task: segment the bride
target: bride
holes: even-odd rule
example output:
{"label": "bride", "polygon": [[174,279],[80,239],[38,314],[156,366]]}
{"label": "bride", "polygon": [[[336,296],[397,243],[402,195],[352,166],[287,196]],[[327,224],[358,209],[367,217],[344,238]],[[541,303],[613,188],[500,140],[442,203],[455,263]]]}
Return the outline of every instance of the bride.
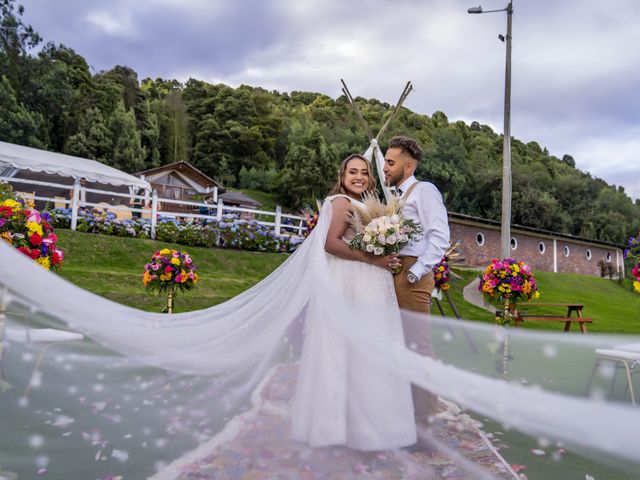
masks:
{"label": "bride", "polygon": [[[306,333],[299,370],[299,376],[292,414],[292,438],[307,442],[312,446],[343,445],[360,450],[382,450],[408,446],[417,442],[410,382],[373,367],[364,355],[324,318],[313,315],[306,318]],[[360,335],[381,335],[391,342],[404,343],[400,314],[395,295],[391,269],[401,264],[396,256],[375,256],[350,248],[347,242],[356,234],[349,225],[351,205],[360,201],[362,195],[375,190],[375,180],[371,174],[368,160],[355,153],[346,158],[341,164],[336,185],[324,204],[321,215],[331,215],[327,231],[316,231],[316,235],[327,235],[324,244],[332,282],[347,299],[357,304],[366,303],[374,315],[367,317],[367,330]],[[352,318],[342,318],[343,322],[351,322]]]}

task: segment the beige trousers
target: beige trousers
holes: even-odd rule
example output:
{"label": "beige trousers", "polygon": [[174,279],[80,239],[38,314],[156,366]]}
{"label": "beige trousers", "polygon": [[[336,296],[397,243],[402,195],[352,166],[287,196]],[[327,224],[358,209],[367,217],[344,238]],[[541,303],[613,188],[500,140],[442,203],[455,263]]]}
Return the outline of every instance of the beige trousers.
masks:
{"label": "beige trousers", "polygon": [[[407,279],[409,268],[417,261],[417,257],[401,256],[402,271],[394,276],[395,289],[399,306],[402,309],[429,314],[431,310],[431,294],[435,286],[434,276],[431,272],[412,284]],[[433,357],[434,355],[431,338],[431,330],[429,320],[421,316],[418,318],[403,318],[403,327],[407,346],[421,355]],[[419,426],[426,427],[430,422],[430,417],[436,413],[437,396],[423,389],[412,385],[412,392],[414,404],[416,422]]]}

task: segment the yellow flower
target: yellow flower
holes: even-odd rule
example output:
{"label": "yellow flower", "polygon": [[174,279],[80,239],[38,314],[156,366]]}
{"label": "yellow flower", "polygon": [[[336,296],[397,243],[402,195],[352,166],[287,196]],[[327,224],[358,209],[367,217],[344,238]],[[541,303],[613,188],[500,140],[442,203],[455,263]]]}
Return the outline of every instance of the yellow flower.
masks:
{"label": "yellow flower", "polygon": [[18,202],[12,199],[7,199],[2,202],[1,206],[6,206],[11,208],[14,210],[21,210],[22,205]]}
{"label": "yellow flower", "polygon": [[4,232],[0,235],[0,239],[1,238],[9,244],[11,245],[12,243],[12,234],[9,232]]}
{"label": "yellow flower", "polygon": [[639,281],[635,281],[633,284],[635,290],[640,293],[640,283]]}
{"label": "yellow flower", "polygon": [[533,296],[534,300],[535,299],[539,298],[540,294],[538,291],[536,291]]}
{"label": "yellow flower", "polygon": [[150,276],[149,272],[145,271],[143,275],[143,283],[146,287],[151,281],[151,274]]}
{"label": "yellow flower", "polygon": [[175,257],[171,259],[171,264],[176,265],[180,265],[180,259]]}
{"label": "yellow flower", "polygon": [[166,281],[171,280],[172,276],[172,274],[173,273],[169,272],[165,274],[161,274],[159,277],[161,281]]}
{"label": "yellow flower", "polygon": [[41,236],[43,236],[43,231],[41,225],[38,224],[34,222],[27,222],[26,225],[27,229],[28,229],[30,234],[36,233],[40,235]]}
{"label": "yellow flower", "polygon": [[47,270],[51,269],[50,268],[50,261],[48,257],[41,257],[36,260],[41,266]]}
{"label": "yellow flower", "polygon": [[198,274],[194,274],[193,282],[194,284],[198,282],[197,281],[199,280],[199,278]]}
{"label": "yellow flower", "polygon": [[166,248],[165,248],[161,250],[160,249],[160,254],[162,255],[166,255],[171,253],[171,250],[170,250]]}
{"label": "yellow flower", "polygon": [[441,272],[444,272],[445,269],[444,266],[441,266],[437,269]]}

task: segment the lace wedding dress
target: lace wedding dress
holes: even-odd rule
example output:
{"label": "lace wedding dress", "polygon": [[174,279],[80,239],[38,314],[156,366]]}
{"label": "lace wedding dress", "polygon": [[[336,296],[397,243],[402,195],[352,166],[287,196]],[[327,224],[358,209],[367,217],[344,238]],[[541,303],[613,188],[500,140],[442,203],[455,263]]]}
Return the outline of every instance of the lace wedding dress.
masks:
{"label": "lace wedding dress", "polygon": [[[294,439],[307,442],[312,446],[343,445],[360,450],[384,450],[406,446],[416,443],[416,431],[410,385],[408,381],[373,366],[364,353],[322,316],[307,316],[304,344],[300,363],[297,389],[293,404],[292,435]],[[391,274],[379,267],[357,261],[346,260],[327,254],[331,282],[347,301],[367,305],[372,313],[366,320],[367,328],[360,335],[380,335],[400,348],[404,345],[403,331]],[[332,302],[327,298],[318,298],[311,301]],[[345,236],[352,238],[353,232],[349,230]],[[343,318],[342,322],[351,322],[351,318]],[[328,203],[337,197],[328,197]]]}

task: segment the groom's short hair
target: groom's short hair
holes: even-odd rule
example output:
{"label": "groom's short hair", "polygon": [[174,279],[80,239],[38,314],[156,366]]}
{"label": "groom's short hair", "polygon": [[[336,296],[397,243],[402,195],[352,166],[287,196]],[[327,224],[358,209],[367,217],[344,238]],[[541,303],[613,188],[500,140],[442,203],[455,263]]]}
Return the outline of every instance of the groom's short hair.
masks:
{"label": "groom's short hair", "polygon": [[397,136],[392,138],[389,144],[388,148],[400,148],[402,152],[405,152],[418,162],[420,162],[422,158],[423,151],[415,139],[405,136]]}

